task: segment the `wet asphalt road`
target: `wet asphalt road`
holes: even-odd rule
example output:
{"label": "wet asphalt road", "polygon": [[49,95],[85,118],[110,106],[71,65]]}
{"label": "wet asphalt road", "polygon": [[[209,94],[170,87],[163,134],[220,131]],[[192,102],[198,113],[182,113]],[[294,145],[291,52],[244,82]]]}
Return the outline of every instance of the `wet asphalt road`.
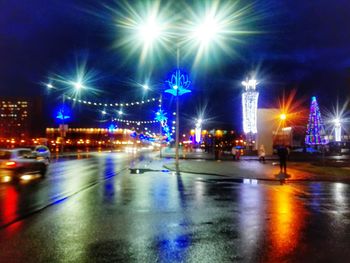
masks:
{"label": "wet asphalt road", "polygon": [[176,175],[167,171],[150,171],[143,173],[130,173],[129,168],[137,167],[138,162],[147,163],[148,157],[134,158],[120,154],[101,154],[89,159],[60,161],[52,164],[46,179],[18,185],[0,184],[0,262],[7,262],[350,262],[350,185],[341,183],[308,182],[281,185],[277,182],[262,182],[248,181],[241,183],[227,177],[187,174]]}

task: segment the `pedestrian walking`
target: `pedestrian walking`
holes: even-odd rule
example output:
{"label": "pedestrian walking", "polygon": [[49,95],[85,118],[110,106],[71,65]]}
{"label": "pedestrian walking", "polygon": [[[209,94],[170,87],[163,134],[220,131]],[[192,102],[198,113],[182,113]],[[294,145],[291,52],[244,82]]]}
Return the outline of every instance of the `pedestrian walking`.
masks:
{"label": "pedestrian walking", "polygon": [[282,174],[282,169],[285,174],[287,173],[287,165],[288,149],[283,145],[282,145],[278,147],[277,152],[277,153],[279,157],[280,165],[280,171]]}
{"label": "pedestrian walking", "polygon": [[231,150],[232,155],[234,162],[236,159],[236,153],[237,151],[235,146],[233,146]]}
{"label": "pedestrian walking", "polygon": [[265,156],[266,154],[265,149],[263,143],[261,146],[260,144],[259,153],[259,161],[265,162]]}

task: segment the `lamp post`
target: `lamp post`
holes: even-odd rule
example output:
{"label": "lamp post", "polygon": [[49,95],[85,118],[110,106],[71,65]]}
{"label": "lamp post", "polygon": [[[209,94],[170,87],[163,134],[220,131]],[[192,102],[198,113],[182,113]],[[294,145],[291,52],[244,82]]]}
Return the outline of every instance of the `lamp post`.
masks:
{"label": "lamp post", "polygon": [[[66,124],[66,120],[70,119],[70,116],[67,114],[65,106],[65,99],[66,95],[63,91],[62,98],[62,106],[58,111],[56,117],[56,119],[60,120],[59,131],[60,129],[60,135],[62,139],[61,146],[61,153],[63,153],[64,149],[66,131],[68,130],[68,125]],[[79,78],[76,78],[79,80],[73,81],[59,81],[70,86],[78,93],[83,89],[85,88],[84,83],[83,85],[83,80]],[[46,88],[50,90],[58,90],[58,88],[52,83],[52,79],[51,81],[46,84],[45,83]]]}
{"label": "lamp post", "polygon": [[[178,147],[179,143],[179,124],[180,120],[179,111],[180,106],[179,97],[185,93],[190,92],[188,88],[190,84],[187,75],[182,74],[179,68],[179,60],[180,46],[186,48],[186,53],[194,53],[193,66],[198,65],[202,58],[206,58],[207,62],[209,51],[220,50],[230,54],[233,49],[223,42],[234,40],[234,35],[243,33],[246,34],[246,31],[237,30],[239,23],[239,18],[245,15],[249,9],[237,9],[236,5],[230,4],[231,3],[219,5],[217,3],[206,5],[203,10],[197,7],[193,10],[190,8],[185,8],[184,17],[172,21],[177,21],[178,25],[172,25],[167,18],[172,16],[164,12],[168,8],[160,8],[159,4],[153,5],[145,5],[134,9],[132,6],[128,6],[125,10],[126,15],[123,15],[118,23],[119,27],[126,30],[125,37],[120,39],[120,46],[133,47],[129,52],[133,53],[137,50],[141,50],[140,57],[140,63],[144,63],[148,59],[153,62],[153,54],[162,54],[161,50],[155,50],[162,47],[165,52],[173,52],[173,48],[169,48],[169,43],[175,43],[177,64],[177,68],[170,79],[167,82],[170,88],[164,91],[176,97],[176,138],[175,142],[176,152],[176,165],[178,168],[179,151]],[[176,32],[170,32],[170,29],[175,29]],[[232,25],[236,25],[233,31]],[[186,10],[191,11],[186,14]]]}
{"label": "lamp post", "polygon": [[179,96],[181,96],[184,94],[189,93],[192,91],[188,89],[191,83],[189,80],[188,75],[184,74],[178,69],[172,74],[170,80],[165,81],[168,85],[169,89],[166,89],[165,92],[170,94],[176,97],[176,126],[175,155],[175,162],[177,173],[179,170],[178,171],[179,162]]}
{"label": "lamp post", "polygon": [[62,98],[62,106],[59,110],[56,117],[57,119],[61,120],[61,124],[59,125],[60,135],[62,139],[61,144],[61,153],[65,152],[64,151],[65,138],[65,134],[68,128],[68,126],[69,125],[65,124],[65,120],[71,119],[70,118],[69,114],[68,116],[65,109],[65,96],[63,93]]}

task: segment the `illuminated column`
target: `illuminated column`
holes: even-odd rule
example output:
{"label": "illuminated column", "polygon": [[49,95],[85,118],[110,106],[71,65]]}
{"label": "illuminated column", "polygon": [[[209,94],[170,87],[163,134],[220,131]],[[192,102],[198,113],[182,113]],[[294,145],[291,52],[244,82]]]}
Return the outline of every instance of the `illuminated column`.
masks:
{"label": "illuminated column", "polygon": [[200,143],[201,141],[201,136],[202,126],[201,128],[202,124],[202,119],[198,119],[196,123],[195,132],[195,141],[196,143]]}
{"label": "illuminated column", "polygon": [[340,142],[341,140],[341,121],[339,119],[335,119],[334,121],[335,125],[335,129],[334,127],[335,133],[335,140],[336,142]]}
{"label": "illuminated column", "polygon": [[247,137],[248,141],[248,142],[252,147],[252,143],[257,132],[257,112],[258,98],[259,94],[256,90],[257,81],[255,79],[251,79],[249,80],[243,81],[242,84],[245,88],[245,89],[242,95],[242,101],[243,123],[243,130]]}

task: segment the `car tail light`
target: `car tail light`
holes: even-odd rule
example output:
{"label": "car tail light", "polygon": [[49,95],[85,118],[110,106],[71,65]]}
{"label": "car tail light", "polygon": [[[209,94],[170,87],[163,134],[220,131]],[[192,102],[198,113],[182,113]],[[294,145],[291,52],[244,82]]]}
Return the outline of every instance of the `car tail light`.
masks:
{"label": "car tail light", "polygon": [[6,166],[11,168],[16,166],[16,162],[13,161],[9,161],[5,163]]}

